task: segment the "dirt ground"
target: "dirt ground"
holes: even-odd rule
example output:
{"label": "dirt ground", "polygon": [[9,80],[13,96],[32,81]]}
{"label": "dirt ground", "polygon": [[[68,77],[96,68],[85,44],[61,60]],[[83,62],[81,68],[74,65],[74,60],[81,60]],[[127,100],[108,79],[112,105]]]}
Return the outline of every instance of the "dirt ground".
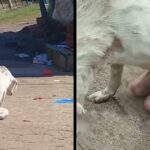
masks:
{"label": "dirt ground", "polygon": [[[147,114],[143,108],[143,102],[144,98],[137,98],[132,96],[128,89],[128,84],[144,71],[144,70],[134,67],[125,67],[121,86],[116,94],[114,99],[110,99],[108,102],[100,104],[94,104],[87,101],[85,107],[88,110],[86,118],[87,117],[86,123],[90,126],[84,126],[84,131],[78,135],[78,140],[77,149],[80,150],[150,150],[150,119],[149,114]],[[109,66],[107,65],[97,74],[97,78],[92,86],[89,94],[104,88],[108,82],[109,76]],[[80,127],[82,127],[80,122]]]}
{"label": "dirt ground", "polygon": [[[19,82],[18,88],[14,95],[10,97],[6,97],[3,107],[8,108],[10,115],[4,120],[0,121],[0,150],[69,150],[73,149],[73,104],[68,104],[62,105],[54,104],[54,100],[61,98],[72,98],[73,94],[73,81],[71,76],[53,76],[55,77],[35,78],[17,78]],[[45,98],[40,100],[33,100],[33,99],[38,96]],[[61,81],[54,81],[59,80]]]}

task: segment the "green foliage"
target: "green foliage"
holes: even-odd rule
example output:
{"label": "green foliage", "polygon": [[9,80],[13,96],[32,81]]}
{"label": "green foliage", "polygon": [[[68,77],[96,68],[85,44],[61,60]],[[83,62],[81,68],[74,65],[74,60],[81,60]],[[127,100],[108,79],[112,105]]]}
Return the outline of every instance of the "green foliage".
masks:
{"label": "green foliage", "polygon": [[0,10],[0,24],[7,24],[20,22],[27,21],[40,16],[40,11],[39,4],[30,4],[32,5],[22,7],[20,8],[15,9],[11,10]]}

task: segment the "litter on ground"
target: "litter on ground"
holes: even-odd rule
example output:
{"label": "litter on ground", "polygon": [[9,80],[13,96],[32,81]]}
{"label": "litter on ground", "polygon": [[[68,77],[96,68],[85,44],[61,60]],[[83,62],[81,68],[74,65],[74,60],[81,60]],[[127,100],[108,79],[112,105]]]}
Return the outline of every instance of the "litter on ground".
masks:
{"label": "litter on ground", "polygon": [[73,99],[65,98],[63,99],[58,99],[54,101],[55,104],[59,104],[60,105],[73,103]]}

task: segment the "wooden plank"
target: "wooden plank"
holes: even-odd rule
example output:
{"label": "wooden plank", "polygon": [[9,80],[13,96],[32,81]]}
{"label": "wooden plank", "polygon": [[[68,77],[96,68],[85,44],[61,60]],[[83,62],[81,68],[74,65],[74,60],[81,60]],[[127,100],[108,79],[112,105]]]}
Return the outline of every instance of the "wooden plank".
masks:
{"label": "wooden plank", "polygon": [[46,44],[46,50],[48,54],[49,58],[49,59],[53,60],[53,63],[58,67],[64,70],[65,71],[69,72],[71,71],[72,73],[74,65],[74,63],[73,65],[74,61],[74,59],[73,61],[74,57],[73,52],[71,50],[65,49],[61,51],[57,50],[58,49],[54,46],[49,44]]}

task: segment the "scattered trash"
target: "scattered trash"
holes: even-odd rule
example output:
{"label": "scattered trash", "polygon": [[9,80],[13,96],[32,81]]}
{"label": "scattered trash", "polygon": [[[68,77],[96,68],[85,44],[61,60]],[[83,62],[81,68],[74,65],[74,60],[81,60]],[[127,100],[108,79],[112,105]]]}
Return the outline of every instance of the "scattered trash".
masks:
{"label": "scattered trash", "polygon": [[45,76],[52,76],[53,75],[53,71],[50,69],[44,69],[42,73],[44,77]]}
{"label": "scattered trash", "polygon": [[50,60],[48,60],[48,55],[45,53],[37,55],[33,58],[33,63],[38,64],[46,64],[50,66],[52,65],[52,61]]}
{"label": "scattered trash", "polygon": [[73,99],[70,99],[66,98],[64,99],[59,99],[54,101],[55,104],[60,104],[60,105],[73,103]]}
{"label": "scattered trash", "polygon": [[27,54],[23,53],[19,53],[17,54],[14,55],[20,58],[31,57]]}
{"label": "scattered trash", "polygon": [[38,96],[40,97],[36,97],[32,100],[40,100],[45,99],[47,98],[43,97]]}
{"label": "scattered trash", "polygon": [[32,60],[32,56],[30,54],[24,53],[16,53],[15,55],[16,59],[22,61],[31,62]]}

